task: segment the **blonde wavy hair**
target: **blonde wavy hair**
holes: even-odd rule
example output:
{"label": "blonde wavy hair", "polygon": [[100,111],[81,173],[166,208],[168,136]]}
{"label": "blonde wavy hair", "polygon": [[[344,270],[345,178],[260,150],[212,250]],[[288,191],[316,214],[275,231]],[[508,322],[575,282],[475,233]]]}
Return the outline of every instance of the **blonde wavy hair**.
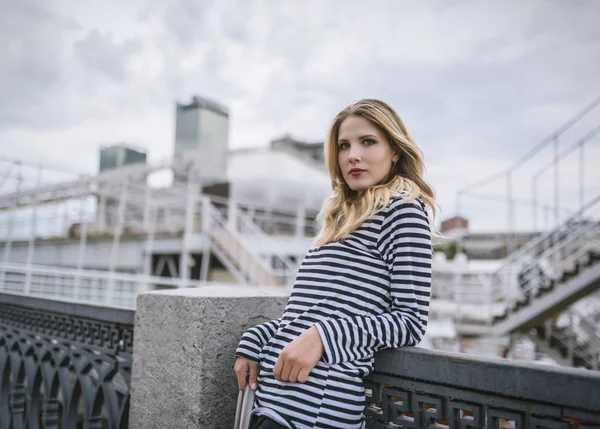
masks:
{"label": "blonde wavy hair", "polygon": [[[331,178],[333,195],[326,200],[317,218],[321,228],[314,241],[316,247],[342,240],[357,229],[368,217],[387,206],[392,195],[405,191],[402,199],[410,201],[420,197],[431,210],[434,216],[436,211],[435,191],[423,178],[424,164],[421,152],[409,135],[400,117],[392,107],[382,101],[375,99],[363,99],[348,106],[335,117],[331,125],[324,145],[325,159]],[[338,161],[338,136],[341,123],[349,116],[359,116],[364,117],[380,129],[387,138],[393,150],[399,157],[398,161],[391,169],[389,176],[379,184],[358,192],[351,189],[344,179]]]}

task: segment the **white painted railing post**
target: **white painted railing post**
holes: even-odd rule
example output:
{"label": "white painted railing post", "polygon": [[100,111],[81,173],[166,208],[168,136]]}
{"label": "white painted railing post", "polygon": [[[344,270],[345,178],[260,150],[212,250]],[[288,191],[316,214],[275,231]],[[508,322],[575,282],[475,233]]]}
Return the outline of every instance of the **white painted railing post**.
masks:
{"label": "white painted railing post", "polygon": [[212,239],[210,235],[212,219],[211,216],[211,204],[210,199],[206,196],[201,196],[201,217],[203,236],[203,246],[202,261],[200,277],[200,281],[208,281],[211,247],[211,241]]}
{"label": "white painted railing post", "polygon": [[181,254],[179,262],[179,267],[180,287],[185,287],[186,283],[190,277],[190,252],[192,236],[193,232],[194,216],[195,209],[200,190],[199,184],[196,182],[196,178],[193,171],[188,171],[188,177],[185,207],[184,227],[182,241]]}
{"label": "white painted railing post", "polygon": [[80,230],[80,236],[78,252],[77,259],[77,273],[74,280],[74,286],[77,300],[80,296],[80,283],[81,273],[84,267],[86,250],[88,229],[88,223],[85,218],[86,211],[86,207],[83,201],[80,210],[80,219],[79,219],[81,227]]}
{"label": "white painted railing post", "polygon": [[151,223],[150,216],[151,192],[151,188],[148,184],[145,189],[144,199],[143,218],[143,231],[148,232],[150,228],[150,221]]}
{"label": "white painted railing post", "polygon": [[125,218],[126,200],[127,200],[128,184],[127,179],[122,183],[119,201],[117,219],[114,232],[110,256],[108,278],[106,288],[105,302],[108,304],[112,303],[114,292],[114,275],[117,267],[120,239]]}
{"label": "white painted railing post", "polygon": [[227,223],[228,221],[228,227],[232,230],[237,230],[238,212],[238,208],[237,203],[233,198],[228,201],[228,212],[227,217],[228,215]]}
{"label": "white painted railing post", "polygon": [[573,366],[574,362],[575,335],[574,324],[573,312],[569,311],[568,315],[569,321],[568,327],[566,331],[567,333],[567,359],[570,366]]}
{"label": "white painted railing post", "polygon": [[144,266],[143,270],[144,276],[144,281],[143,290],[150,290],[150,285],[147,280],[153,273],[152,272],[153,247],[154,243],[156,226],[157,218],[157,208],[152,208],[150,205],[150,201],[147,200],[146,203],[148,206],[149,213],[148,214],[148,225],[146,242],[144,256]]}
{"label": "white painted railing post", "polygon": [[306,208],[306,207],[302,204],[298,206],[296,214],[296,218],[295,231],[296,237],[304,237],[305,235],[305,230]]}
{"label": "white painted railing post", "polygon": [[99,199],[98,214],[98,221],[97,221],[99,233],[104,233],[106,230],[106,217],[107,203],[107,199],[105,195],[100,195]]}

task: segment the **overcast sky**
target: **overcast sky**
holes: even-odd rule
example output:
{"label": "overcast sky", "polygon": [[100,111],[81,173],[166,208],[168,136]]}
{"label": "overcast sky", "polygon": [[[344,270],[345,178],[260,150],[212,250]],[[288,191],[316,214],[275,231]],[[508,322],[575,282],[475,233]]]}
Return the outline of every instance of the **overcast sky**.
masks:
{"label": "overcast sky", "polygon": [[[264,146],[273,138],[287,132],[302,140],[322,140],[331,118],[348,103],[364,97],[379,97],[395,107],[425,155],[428,177],[437,190],[445,217],[454,214],[456,190],[508,166],[600,95],[600,0],[498,0],[282,1],[105,0],[101,2],[0,0],[0,142],[2,155],[50,163],[89,173],[97,169],[97,146],[122,141],[145,147],[154,161],[172,155],[174,135],[174,103],[199,94],[229,106],[231,114],[230,147]],[[514,180],[516,198],[530,199],[531,171],[551,157],[551,150],[520,170]],[[592,169],[592,158],[600,159],[598,137],[586,147],[588,196],[600,191],[600,178]],[[577,157],[565,164],[561,178],[565,201],[576,191]],[[504,205],[465,199],[463,206],[468,216],[481,216],[482,210],[507,211]],[[560,141],[564,148],[600,122],[600,111]],[[507,186],[501,181],[480,190],[487,195],[502,194]],[[531,217],[524,208],[520,226],[524,228]],[[548,190],[541,195],[550,203],[552,193]],[[543,176],[541,182],[551,183],[552,174]]]}

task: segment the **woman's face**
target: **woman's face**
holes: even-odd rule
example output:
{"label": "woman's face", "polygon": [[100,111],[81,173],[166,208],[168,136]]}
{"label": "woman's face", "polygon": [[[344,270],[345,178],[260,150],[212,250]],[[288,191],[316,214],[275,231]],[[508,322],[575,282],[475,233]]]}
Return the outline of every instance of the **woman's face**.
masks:
{"label": "woman's face", "polygon": [[388,175],[392,167],[392,163],[398,161],[398,155],[394,153],[387,137],[372,122],[361,116],[348,116],[340,125],[338,136],[338,163],[344,179],[350,188],[355,191],[361,191],[381,183]]}

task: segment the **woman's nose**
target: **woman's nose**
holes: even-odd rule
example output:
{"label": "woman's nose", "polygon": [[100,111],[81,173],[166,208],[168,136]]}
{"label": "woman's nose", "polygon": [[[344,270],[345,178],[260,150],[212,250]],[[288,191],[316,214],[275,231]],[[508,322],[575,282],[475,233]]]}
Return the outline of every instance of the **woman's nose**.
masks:
{"label": "woman's nose", "polygon": [[361,156],[359,148],[351,147],[349,151],[349,161],[354,162],[359,161]]}

